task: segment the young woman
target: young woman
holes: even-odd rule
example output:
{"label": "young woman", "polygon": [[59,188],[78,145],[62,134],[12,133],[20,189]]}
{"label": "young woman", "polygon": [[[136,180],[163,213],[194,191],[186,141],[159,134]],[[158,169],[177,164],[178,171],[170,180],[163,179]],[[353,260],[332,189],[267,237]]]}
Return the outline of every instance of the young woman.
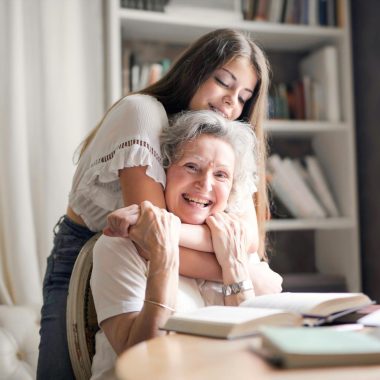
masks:
{"label": "young woman", "polygon": [[[178,117],[171,126],[164,129],[161,148],[164,166],[168,168],[165,195],[167,211],[154,206],[149,202],[143,202],[137,212],[141,215],[130,231],[130,239],[101,236],[95,245],[91,284],[98,318],[101,328],[96,337],[96,354],[93,361],[93,379],[111,378],[116,355],[135,344],[161,334],[159,330],[173,310],[182,311],[213,304],[237,305],[244,300],[255,296],[255,287],[251,280],[248,250],[247,226],[238,216],[242,211],[244,200],[256,190],[254,177],[255,167],[254,152],[256,148],[254,134],[248,124],[227,120],[211,111],[186,112]],[[179,244],[181,223],[196,225],[205,223],[210,227],[215,256],[221,269],[222,283],[208,283],[187,277],[179,276]],[[146,252],[148,260],[141,258],[132,240]],[[235,289],[231,293],[226,289]]]}
{"label": "young woman", "polygon": [[[249,121],[254,127],[258,142],[257,181],[258,190],[255,196],[255,204],[251,199],[247,200],[245,214],[240,217],[249,225],[248,234],[249,245],[254,249],[257,228],[256,211],[259,225],[259,252],[261,257],[265,257],[264,232],[264,222],[267,211],[267,203],[264,164],[266,146],[263,128],[263,120],[267,111],[268,67],[264,53],[246,36],[233,30],[223,29],[208,33],[190,46],[160,81],[136,94],[129,95],[118,102],[108,111],[98,126],[84,142],[69,198],[67,213],[57,224],[52,252],[48,259],[44,283],[44,303],[42,309],[40,350],[37,374],[37,379],[69,379],[73,377],[67,346],[65,325],[67,289],[75,260],[82,246],[95,233],[106,227],[106,217],[110,212],[122,207],[148,200],[161,209],[166,207],[163,190],[165,183],[165,173],[160,160],[159,135],[172,115],[185,110],[211,110],[228,119]],[[210,251],[212,247],[208,226],[194,226],[183,224],[181,228],[180,249],[181,258],[180,273],[187,276],[212,280],[220,280],[220,268],[213,255],[200,253],[199,251]]]}

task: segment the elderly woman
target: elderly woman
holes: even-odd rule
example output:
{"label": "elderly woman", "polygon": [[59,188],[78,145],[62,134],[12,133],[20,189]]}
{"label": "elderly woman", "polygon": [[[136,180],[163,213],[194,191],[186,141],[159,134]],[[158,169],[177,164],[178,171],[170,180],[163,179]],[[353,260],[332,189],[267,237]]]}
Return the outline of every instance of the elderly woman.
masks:
{"label": "elderly woman", "polygon": [[[280,290],[281,278],[266,265],[262,266],[249,263],[258,256],[248,254],[246,228],[236,215],[243,206],[240,201],[255,191],[254,175],[255,171],[255,137],[249,125],[235,121],[229,121],[209,110],[182,114],[162,134],[161,149],[167,173],[165,195],[167,210],[158,208],[147,202],[129,208],[129,213],[139,215],[137,222],[130,230],[129,239],[102,236],[94,247],[94,262],[91,284],[99,323],[101,328],[96,337],[96,354],[93,361],[93,379],[105,378],[111,375],[116,355],[135,344],[162,334],[159,328],[175,310],[184,311],[212,304],[237,305],[244,300],[255,296],[256,283],[260,288],[259,280],[273,281]],[[191,224],[207,224],[210,229],[215,256],[220,266],[223,285],[179,276],[179,238],[181,222]],[[138,253],[135,244],[144,252],[145,259]],[[210,254],[210,259],[214,260],[214,254]]]}

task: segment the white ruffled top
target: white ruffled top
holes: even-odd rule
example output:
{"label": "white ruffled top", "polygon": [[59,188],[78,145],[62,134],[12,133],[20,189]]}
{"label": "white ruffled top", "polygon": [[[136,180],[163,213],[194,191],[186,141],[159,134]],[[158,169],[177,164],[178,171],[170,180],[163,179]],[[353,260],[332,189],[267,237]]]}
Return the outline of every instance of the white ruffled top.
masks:
{"label": "white ruffled top", "polygon": [[100,128],[80,159],[73,180],[72,187],[69,197],[69,205],[84,221],[91,231],[100,231],[106,226],[106,216],[112,211],[123,206],[123,202],[119,180],[119,170],[127,167],[142,166],[147,166],[146,175],[165,186],[166,179],[164,170],[162,166],[159,139],[162,128],[168,124],[168,119],[163,105],[153,97],[148,95],[134,94],[123,99],[107,114]]}

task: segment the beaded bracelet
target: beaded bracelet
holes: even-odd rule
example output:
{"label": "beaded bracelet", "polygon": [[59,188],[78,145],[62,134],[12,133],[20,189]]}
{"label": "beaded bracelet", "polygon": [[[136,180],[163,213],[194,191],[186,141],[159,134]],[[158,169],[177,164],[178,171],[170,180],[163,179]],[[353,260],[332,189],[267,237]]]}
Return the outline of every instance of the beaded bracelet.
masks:
{"label": "beaded bracelet", "polygon": [[175,312],[175,309],[168,306],[164,304],[154,301],[145,299],[144,302],[152,304],[163,308],[169,310],[173,312]]}

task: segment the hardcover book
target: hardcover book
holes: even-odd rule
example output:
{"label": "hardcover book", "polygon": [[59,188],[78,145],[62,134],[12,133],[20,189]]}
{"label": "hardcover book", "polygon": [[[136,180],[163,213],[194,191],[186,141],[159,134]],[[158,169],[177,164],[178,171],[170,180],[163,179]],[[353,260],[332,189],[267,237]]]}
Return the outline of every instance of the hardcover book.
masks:
{"label": "hardcover book", "polygon": [[319,319],[321,323],[325,323],[330,322],[342,315],[347,314],[360,309],[373,303],[369,297],[362,293],[335,293],[283,292],[285,293],[271,294],[259,296],[241,303],[239,307],[258,308],[276,308],[293,312],[298,313],[307,318],[309,317]]}
{"label": "hardcover book", "polygon": [[[183,333],[220,338],[230,339],[257,334],[259,327],[270,325],[285,326],[299,326],[306,324],[312,326],[331,321],[338,316],[361,308],[372,303],[368,297],[361,293],[289,293],[283,293],[258,296],[252,299],[245,301],[238,306],[207,306],[190,312],[176,313],[172,315],[161,329]],[[311,324],[310,319],[315,320]]]}
{"label": "hardcover book", "polygon": [[183,333],[220,338],[230,339],[252,335],[256,334],[259,327],[266,325],[298,326],[302,324],[302,318],[299,314],[276,309],[250,308],[246,308],[230,306],[208,306],[190,312],[173,314],[161,329]]}
{"label": "hardcover book", "polygon": [[285,327],[265,327],[261,329],[262,347],[259,351],[256,347],[252,347],[253,351],[266,359],[274,365],[286,368],[292,368],[349,365],[361,365],[380,364],[380,340],[363,332],[353,331],[339,331],[326,327],[311,328]]}
{"label": "hardcover book", "polygon": [[302,76],[308,76],[318,83],[319,83],[322,88],[323,97],[320,99],[323,103],[317,106],[320,110],[322,120],[327,120],[333,122],[337,122],[341,120],[340,102],[339,95],[338,55],[337,50],[334,46],[325,46],[313,52],[303,59],[300,64]]}

